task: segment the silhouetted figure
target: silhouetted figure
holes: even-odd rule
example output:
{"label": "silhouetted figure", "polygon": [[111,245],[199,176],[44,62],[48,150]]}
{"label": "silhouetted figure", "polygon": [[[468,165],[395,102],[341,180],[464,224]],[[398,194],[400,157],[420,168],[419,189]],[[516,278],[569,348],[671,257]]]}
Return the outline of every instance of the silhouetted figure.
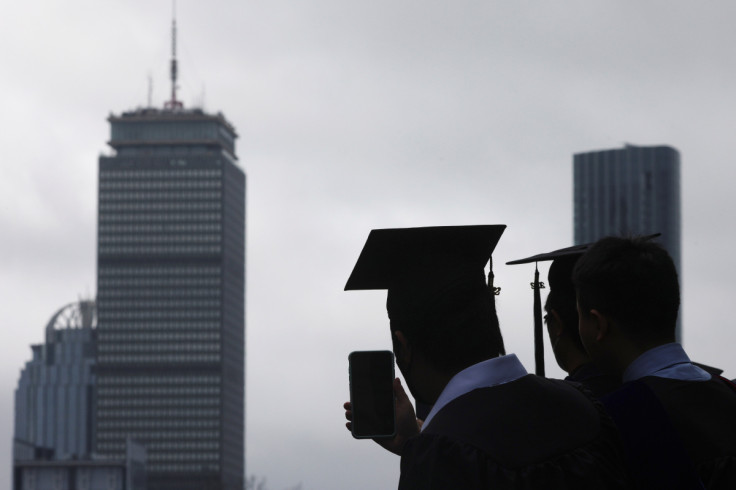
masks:
{"label": "silhouetted figure", "polygon": [[712,375],[692,363],[680,345],[675,342],[675,328],[680,300],[677,272],[671,258],[661,246],[645,240],[608,237],[594,244],[577,263],[573,275],[578,297],[580,337],[587,351],[598,365],[622,377],[623,387],[601,399],[619,426],[626,445],[633,474],[642,488],[685,488],[736,489],[736,390],[727,380]]}
{"label": "silhouetted figure", "polygon": [[[620,387],[620,378],[614,375],[605,373],[594,364],[585,350],[578,333],[578,318],[575,289],[572,282],[572,271],[577,261],[591,244],[586,244],[566,248],[506,263],[510,265],[547,261],[552,260],[548,273],[549,292],[544,307],[546,313],[544,321],[555,358],[559,367],[569,374],[564,380],[581,383],[593,392],[598,397]],[[537,308],[535,299],[535,321],[541,324],[541,308]],[[536,279],[531,287],[536,288],[535,293],[543,286]],[[543,349],[541,338],[535,340],[537,350]],[[536,356],[539,362],[543,362],[543,355],[537,351]],[[541,336],[541,332],[535,335]]]}
{"label": "silhouetted figure", "polygon": [[[514,354],[505,354],[494,303],[491,271],[488,288],[483,270],[505,226],[483,226],[372,230],[345,289],[388,289],[387,307],[396,362],[416,400],[433,406],[419,432],[410,401],[397,381],[394,385],[397,399],[398,436],[383,446],[402,455],[399,489],[562,488],[590,489],[628,488],[618,433],[602,407],[577,385],[528,374]],[[350,406],[346,403],[346,415],[350,421]]]}

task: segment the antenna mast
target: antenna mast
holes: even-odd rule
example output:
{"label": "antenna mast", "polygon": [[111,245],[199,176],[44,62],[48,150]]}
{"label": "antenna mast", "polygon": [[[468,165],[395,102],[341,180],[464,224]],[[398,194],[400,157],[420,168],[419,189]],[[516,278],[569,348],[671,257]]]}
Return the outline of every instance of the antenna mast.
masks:
{"label": "antenna mast", "polygon": [[173,0],[172,27],[172,56],[170,70],[171,81],[172,85],[171,90],[171,99],[165,103],[165,108],[172,109],[182,108],[183,106],[182,102],[178,101],[176,97],[177,81],[178,69],[176,55],[176,2]]}
{"label": "antenna mast", "polygon": [[153,84],[153,80],[151,75],[149,72],[148,79],[148,91],[147,106],[148,108],[152,108],[152,98]]}

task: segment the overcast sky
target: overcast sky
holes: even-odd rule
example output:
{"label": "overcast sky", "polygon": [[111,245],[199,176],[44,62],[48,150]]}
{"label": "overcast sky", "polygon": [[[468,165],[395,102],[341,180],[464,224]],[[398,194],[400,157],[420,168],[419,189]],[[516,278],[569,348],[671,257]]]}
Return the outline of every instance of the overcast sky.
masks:
{"label": "overcast sky", "polygon": [[[390,348],[384,292],[343,292],[344,284],[371,228],[501,223],[509,225],[494,255],[497,283],[503,288],[498,307],[507,346],[532,371],[531,266],[504,266],[504,262],[572,244],[572,153],[631,145],[674,145],[682,156],[683,343],[693,359],[719,367],[736,378],[731,305],[734,297],[732,254],[736,213],[734,132],[736,128],[736,3],[729,1],[575,1],[300,0],[178,1],[180,96],[188,107],[203,105],[210,112],[222,111],[238,130],[237,153],[247,176],[247,474],[266,478],[270,490],[283,490],[301,483],[303,490],[393,488],[398,480],[398,459],[369,441],[354,441],[343,426],[342,402],[348,398],[347,355],[353,350]],[[0,21],[0,193],[0,394],[0,487],[10,487],[13,392],[22,366],[30,357],[30,344],[42,342],[45,324],[62,305],[95,294],[97,157],[110,151],[107,115],[146,105],[151,76],[153,105],[160,107],[168,96],[171,1],[40,0],[5,4]],[[548,372],[561,377],[551,355],[547,350]]]}

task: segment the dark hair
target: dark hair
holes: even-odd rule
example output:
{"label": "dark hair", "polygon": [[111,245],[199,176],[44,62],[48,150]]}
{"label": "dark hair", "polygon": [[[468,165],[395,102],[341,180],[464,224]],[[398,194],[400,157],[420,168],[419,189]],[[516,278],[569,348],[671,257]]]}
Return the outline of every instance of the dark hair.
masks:
{"label": "dark hair", "polygon": [[578,303],[583,314],[595,309],[617,322],[622,330],[633,338],[664,340],[674,336],[680,300],[677,271],[670,256],[659,244],[638,237],[632,238],[607,237],[598,241],[578,260],[573,273],[573,282],[577,290]]}
{"label": "dark hair", "polygon": [[578,315],[576,303],[576,296],[574,290],[565,289],[563,290],[550,289],[544,308],[547,315],[553,310],[557,313],[560,319],[564,333],[573,340],[574,345],[583,353],[587,353],[584,347],[578,331]]}
{"label": "dark hair", "polygon": [[488,290],[476,292],[473,298],[461,307],[449,309],[441,307],[435,309],[420,317],[391,320],[391,331],[401,330],[413,348],[421,352],[434,367],[443,372],[453,374],[476,363],[505,354],[505,352],[493,296]]}
{"label": "dark hair", "polygon": [[583,345],[578,332],[578,317],[575,288],[572,281],[572,274],[576,263],[580,255],[557,257],[552,263],[548,272],[548,284],[550,288],[545,305],[545,310],[548,314],[551,310],[555,310],[560,318],[565,333],[574,340],[575,345],[583,352],[585,352]]}

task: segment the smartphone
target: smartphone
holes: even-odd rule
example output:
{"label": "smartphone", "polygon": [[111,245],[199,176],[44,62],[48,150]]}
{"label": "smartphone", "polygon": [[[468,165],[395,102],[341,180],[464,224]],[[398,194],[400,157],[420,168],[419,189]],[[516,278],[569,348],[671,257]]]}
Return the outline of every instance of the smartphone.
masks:
{"label": "smartphone", "polygon": [[393,390],[394,370],[394,356],[392,351],[354,351],[348,355],[349,366],[350,401],[352,406],[352,435],[356,438],[389,438],[394,436],[396,432],[395,413],[395,402]]}

